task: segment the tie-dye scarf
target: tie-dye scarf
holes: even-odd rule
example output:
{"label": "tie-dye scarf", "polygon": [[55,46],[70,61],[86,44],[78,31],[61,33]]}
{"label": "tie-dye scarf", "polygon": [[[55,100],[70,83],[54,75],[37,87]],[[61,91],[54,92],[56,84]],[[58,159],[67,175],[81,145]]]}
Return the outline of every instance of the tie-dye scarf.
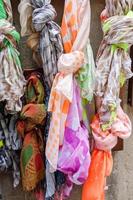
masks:
{"label": "tie-dye scarf", "polygon": [[23,96],[24,92],[25,81],[22,70],[21,65],[19,58],[19,53],[16,48],[16,44],[18,43],[20,38],[19,34],[15,29],[11,22],[12,20],[12,12],[11,8],[10,1],[2,1],[4,0],[0,1],[1,6],[0,17],[0,61],[1,65],[0,72],[0,101],[2,101],[6,100],[6,107],[5,107],[7,111],[13,113],[21,110],[22,106],[22,104],[20,98]]}
{"label": "tie-dye scarf", "polygon": [[[116,116],[117,108],[120,104],[119,93],[120,95],[120,89],[123,85],[127,79],[129,79],[133,75],[131,71],[131,61],[129,53],[130,48],[133,43],[133,13],[130,9],[130,5],[128,8],[128,3],[123,5],[121,1],[122,8],[117,10],[117,16],[111,16],[103,22],[103,26],[104,38],[100,46],[99,51],[97,57],[96,83],[96,95],[101,98],[100,103],[98,110],[100,116],[100,120],[103,125],[102,126],[104,130],[110,126],[114,120]],[[109,13],[114,13],[115,15],[113,4],[110,4],[108,0],[107,2],[106,15],[108,16]],[[117,0],[115,8],[118,6],[119,9],[120,4]],[[121,11],[123,7],[123,14]],[[109,4],[111,10],[109,10]],[[124,9],[124,5],[126,6]]]}

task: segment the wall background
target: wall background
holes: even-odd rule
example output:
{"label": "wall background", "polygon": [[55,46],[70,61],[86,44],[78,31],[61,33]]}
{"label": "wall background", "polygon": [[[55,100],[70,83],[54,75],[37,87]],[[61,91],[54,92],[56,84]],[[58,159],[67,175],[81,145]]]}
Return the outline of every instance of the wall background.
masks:
{"label": "wall background", "polygon": [[[108,181],[109,187],[106,200],[133,200],[133,144],[133,136],[126,142],[125,143],[125,150],[121,152],[118,152],[114,153],[114,169],[112,175],[109,179]],[[102,33],[100,25],[99,16],[101,12],[104,7],[104,0],[91,0],[92,13],[91,32],[90,39],[91,37],[91,43],[94,51],[94,55],[95,57],[102,37]],[[10,173],[6,174],[1,174],[0,177],[0,194],[2,194],[2,200],[34,200],[34,199],[31,194],[29,195],[22,192],[22,190],[21,186],[14,190],[12,186],[12,177]],[[20,43],[19,48],[21,55],[22,66],[25,68],[34,67],[35,65],[32,60],[32,55],[30,51],[26,46],[25,44],[26,40],[26,38],[22,38]],[[62,16],[63,11],[63,7],[64,1],[62,0],[54,0],[52,1],[56,9],[58,14],[57,21],[60,25]],[[17,11],[17,7],[19,2],[19,0],[12,0],[13,11],[14,15],[14,24],[19,32],[20,32],[19,18],[19,15]],[[70,200],[80,200],[81,198],[81,188],[76,186],[70,198]],[[133,121],[133,109],[129,108],[125,105],[125,111],[126,109],[132,119],[132,123]],[[1,195],[0,198],[1,200]]]}

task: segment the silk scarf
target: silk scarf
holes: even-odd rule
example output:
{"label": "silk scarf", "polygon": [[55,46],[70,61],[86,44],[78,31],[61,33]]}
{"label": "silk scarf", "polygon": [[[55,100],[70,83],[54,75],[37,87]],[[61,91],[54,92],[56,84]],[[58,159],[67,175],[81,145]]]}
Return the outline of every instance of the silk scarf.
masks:
{"label": "silk scarf", "polygon": [[[52,167],[51,171],[55,171],[57,168],[59,146],[62,146],[62,142],[64,137],[64,131],[69,108],[73,98],[73,75],[75,72],[75,67],[76,65],[76,72],[83,66],[85,57],[83,52],[88,39],[89,34],[89,30],[90,18],[88,18],[88,11],[90,7],[89,1],[78,1],[80,2],[74,1],[66,0],[65,5],[62,23],[61,30],[62,35],[63,39],[64,49],[66,54],[60,57],[58,63],[58,68],[60,71],[60,73],[56,75],[54,83],[52,89],[49,105],[49,111],[52,111],[52,117],[48,140],[46,147],[46,155],[50,164]],[[77,55],[79,55],[78,64],[75,65],[77,58]],[[53,149],[53,143],[57,145]],[[57,132],[57,123],[58,125],[58,130],[62,130]],[[84,36],[84,40],[80,39]],[[78,13],[80,14],[78,19]],[[71,63],[70,60],[74,60]],[[67,73],[65,72],[67,67]],[[53,105],[57,105],[54,108]],[[63,112],[63,117],[62,115]]]}

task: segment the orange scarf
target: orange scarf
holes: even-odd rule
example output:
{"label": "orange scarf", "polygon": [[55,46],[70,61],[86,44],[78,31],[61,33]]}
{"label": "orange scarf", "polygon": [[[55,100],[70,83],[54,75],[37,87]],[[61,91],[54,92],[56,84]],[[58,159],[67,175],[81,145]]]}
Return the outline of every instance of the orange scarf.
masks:
{"label": "orange scarf", "polygon": [[82,200],[104,200],[104,189],[106,185],[106,177],[109,176],[110,176],[112,169],[113,164],[113,160],[112,157],[111,152],[107,151],[101,151],[96,149],[93,151],[91,165],[89,170],[89,174],[88,178],[83,187],[82,196]]}

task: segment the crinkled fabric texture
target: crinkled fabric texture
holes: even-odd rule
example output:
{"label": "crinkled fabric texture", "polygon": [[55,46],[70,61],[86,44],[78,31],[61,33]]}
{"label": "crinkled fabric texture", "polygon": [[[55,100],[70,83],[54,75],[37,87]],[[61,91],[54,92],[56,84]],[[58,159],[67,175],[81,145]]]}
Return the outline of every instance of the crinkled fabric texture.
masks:
{"label": "crinkled fabric texture", "polygon": [[[119,96],[121,84],[120,83],[121,73],[125,78],[125,80],[130,78],[133,75],[131,71],[131,60],[129,54],[129,48],[133,43],[133,27],[131,26],[133,22],[133,17],[131,17],[127,15],[128,16],[114,16],[109,18],[105,21],[104,22],[103,28],[104,34],[104,38],[100,46],[99,51],[97,57],[96,81],[96,95],[101,98],[101,105],[99,108],[98,113],[99,111],[100,120],[103,125],[107,126],[107,129],[110,125],[111,115],[111,110],[115,110],[116,113],[117,109],[117,105],[118,107],[120,105],[120,101]],[[111,123],[113,122],[115,118],[114,118]]]}
{"label": "crinkled fabric texture", "polygon": [[83,53],[79,51],[75,51],[73,52],[72,52],[64,54],[61,55],[58,61],[58,68],[59,72],[63,73],[65,75],[72,73],[76,73],[81,67],[81,66],[84,61],[84,53]]}
{"label": "crinkled fabric texture", "polygon": [[16,44],[19,40],[20,38],[19,34],[12,25],[10,21],[11,21],[11,15],[12,17],[10,3],[9,1],[4,1],[5,10],[7,11],[7,17],[2,19],[0,16],[0,61],[1,65],[0,72],[0,101],[2,101],[6,100],[6,107],[5,107],[8,112],[12,113],[20,111],[22,107],[22,104],[20,99],[24,94],[24,87],[26,83],[23,74],[20,61],[19,58],[19,53],[16,48]]}
{"label": "crinkled fabric texture", "polygon": [[35,31],[40,33],[40,40],[38,46],[38,48],[40,52],[43,65],[44,74],[45,82],[46,80],[51,88],[55,76],[58,70],[57,67],[57,62],[59,57],[63,51],[62,42],[60,34],[60,27],[52,20],[54,20],[56,16],[56,12],[54,8],[51,4],[49,0],[44,1],[42,0],[32,0],[32,4],[34,9],[33,11],[32,18],[33,26],[35,29]]}
{"label": "crinkled fabric texture", "polygon": [[93,120],[91,125],[92,131],[93,137],[94,135],[95,144],[96,148],[102,150],[106,151],[110,150],[117,145],[118,137],[124,139],[130,137],[131,133],[132,125],[131,127],[131,122],[128,116],[123,111],[121,107],[119,107],[117,112],[117,116],[116,119],[113,123],[110,129],[106,130],[107,131],[102,131],[100,124],[100,120],[98,115],[95,116]]}
{"label": "crinkled fabric texture", "polygon": [[117,15],[124,15],[128,13],[128,11],[133,10],[133,1],[131,0],[106,0],[106,10],[107,8],[108,17],[114,16]]}
{"label": "crinkled fabric texture", "polygon": [[18,134],[20,134],[24,141],[23,144],[20,161],[21,161],[21,167],[22,179],[23,187],[26,191],[30,191],[34,189],[35,189],[38,184],[44,177],[44,171],[45,173],[44,166],[43,154],[44,152],[43,134],[42,132],[46,115],[46,109],[44,104],[44,100],[45,94],[43,85],[40,79],[40,78],[39,74],[35,73],[29,77],[27,84],[25,95],[25,100],[26,104],[23,108],[20,114],[20,118],[18,122],[17,123],[17,128]]}

